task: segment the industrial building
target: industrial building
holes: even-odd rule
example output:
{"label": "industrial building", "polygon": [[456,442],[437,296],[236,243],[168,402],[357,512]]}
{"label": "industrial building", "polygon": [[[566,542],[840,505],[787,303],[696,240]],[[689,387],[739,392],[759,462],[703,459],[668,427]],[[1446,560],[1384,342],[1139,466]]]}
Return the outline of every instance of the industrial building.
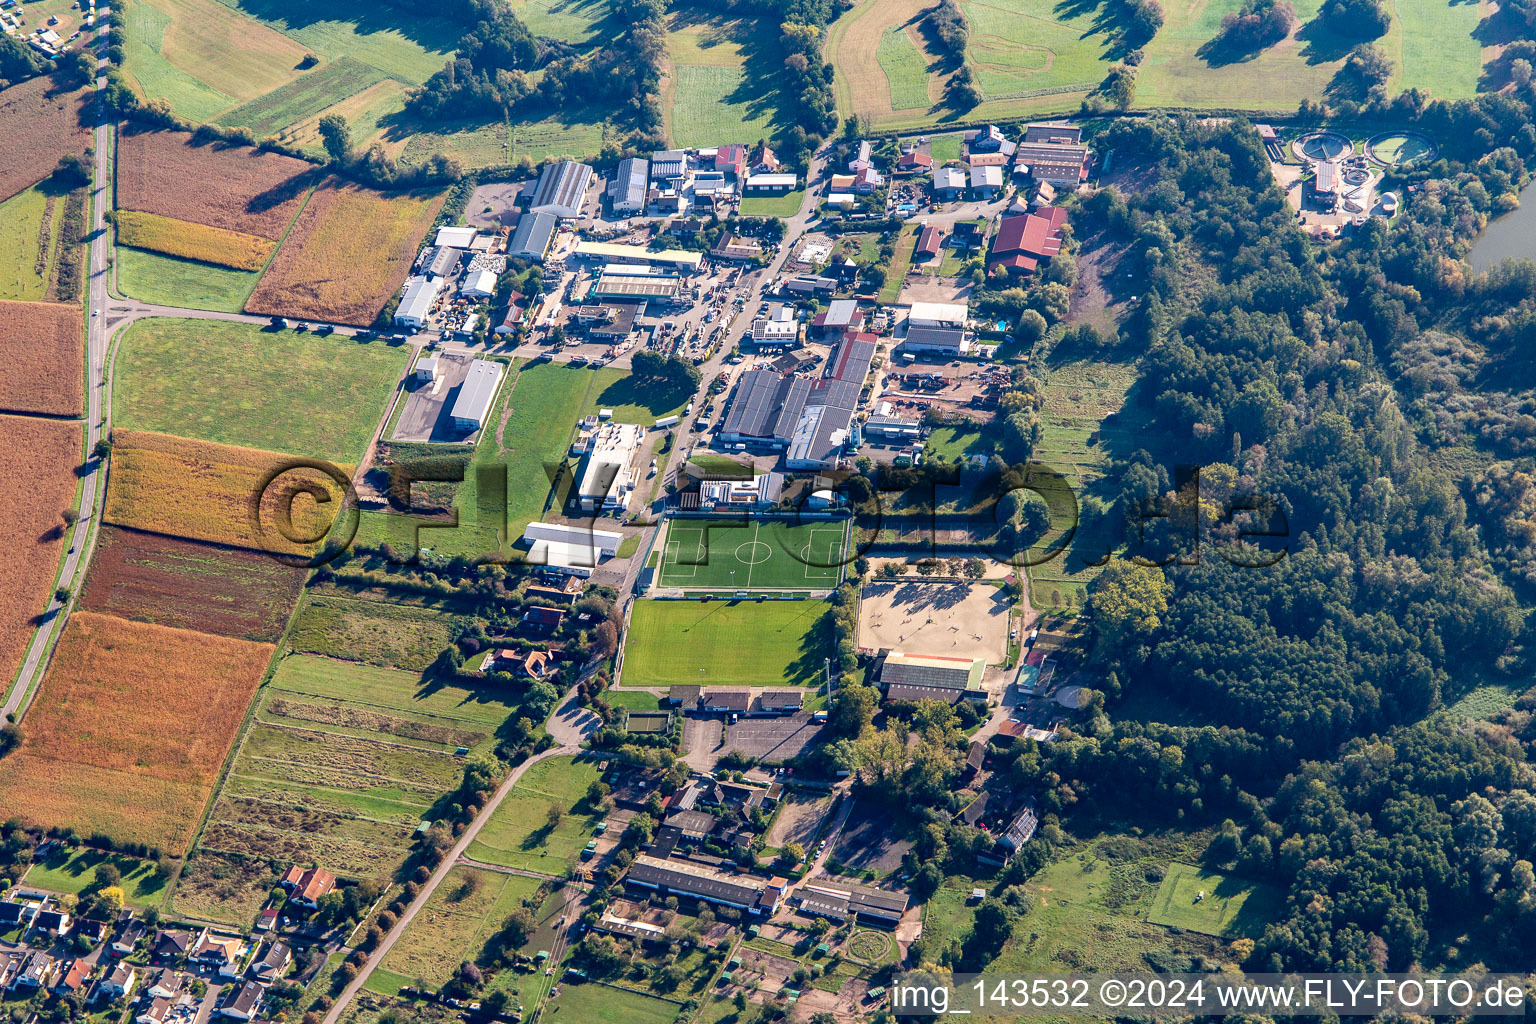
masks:
{"label": "industrial building", "polygon": [[688,166],[688,158],[686,152],[679,150],[653,152],[650,161],[650,181],[655,182],[671,182],[684,177]]}
{"label": "industrial building", "polygon": [[627,158],[619,163],[617,172],[607,188],[613,213],[617,215],[634,215],[644,212],[648,182],[647,161],[640,158]]}
{"label": "industrial building", "polygon": [[407,280],[402,297],[394,317],[394,322],[399,325],[420,329],[425,327],[434,305],[442,289],[442,279],[419,274]]}
{"label": "industrial building", "polygon": [[600,302],[608,301],[653,302],[660,304],[677,303],[682,292],[681,280],[676,274],[659,272],[651,273],[637,273],[633,271],[649,269],[617,266],[604,267],[588,296]]}
{"label": "industrial building", "polygon": [[1004,178],[1001,167],[995,166],[971,166],[969,181],[972,192],[983,198],[991,197],[1003,188]]}
{"label": "industrial building", "polygon": [[765,348],[776,348],[791,347],[797,344],[799,339],[799,324],[793,308],[787,305],[779,305],[769,311],[768,316],[755,319],[751,326],[751,339],[757,346]]}
{"label": "industrial building", "polygon": [[645,432],[642,426],[609,421],[600,425],[586,441],[586,456],[582,466],[578,490],[579,505],[583,511],[617,515],[623,512],[633,489],[637,472],[636,462]]}
{"label": "industrial building", "polygon": [[795,190],[798,184],[797,175],[790,173],[756,173],[749,176],[744,183],[743,195],[784,195]]}
{"label": "industrial building", "polygon": [[901,342],[902,353],[932,352],[951,357],[956,357],[969,354],[970,350],[969,340],[966,332],[960,328],[944,327],[910,327]]}
{"label": "industrial building", "polygon": [[461,249],[471,248],[479,234],[475,227],[453,226],[445,226],[438,229],[434,239],[434,245],[441,247],[449,247]]}
{"label": "industrial building", "polygon": [[623,538],[621,533],[592,529],[586,526],[579,526],[534,522],[525,528],[522,538],[529,547],[527,559],[529,563],[571,576],[586,577],[604,559],[616,555]]}
{"label": "industrial building", "polygon": [[653,251],[640,245],[583,241],[576,245],[575,254],[579,257],[608,264],[634,264],[668,266],[681,274],[691,274],[697,272],[703,260],[703,253],[677,249]]}
{"label": "industrial building", "polygon": [[504,372],[504,363],[477,359],[472,362],[450,413],[456,427],[466,430],[479,430],[484,427]]}
{"label": "industrial building", "polygon": [[585,164],[568,161],[561,161],[546,165],[538,180],[529,209],[531,213],[548,213],[560,218],[573,219],[580,216],[584,204],[585,194],[593,178],[593,168]]}
{"label": "industrial building", "polygon": [[850,437],[850,427],[879,342],[873,334],[852,333],[846,334],[829,360],[826,375],[820,379],[782,374],[773,370],[755,370],[743,375],[723,425],[722,438],[726,442],[760,445],[785,451],[785,465],[792,470],[833,467]]}
{"label": "industrial building", "polygon": [[459,287],[460,294],[468,298],[488,298],[495,294],[498,275],[490,270],[483,269],[468,273]]}
{"label": "industrial building", "polygon": [[951,167],[941,167],[934,172],[934,190],[941,198],[954,199],[965,188],[966,178],[964,172],[957,168]]}
{"label": "industrial building", "polygon": [[910,307],[907,320],[910,327],[940,327],[963,328],[968,318],[968,306],[963,303],[949,303],[915,302]]}
{"label": "industrial building", "polygon": [[528,213],[521,217],[516,228],[508,241],[507,256],[542,261],[550,246],[558,223],[557,217],[553,213]]}

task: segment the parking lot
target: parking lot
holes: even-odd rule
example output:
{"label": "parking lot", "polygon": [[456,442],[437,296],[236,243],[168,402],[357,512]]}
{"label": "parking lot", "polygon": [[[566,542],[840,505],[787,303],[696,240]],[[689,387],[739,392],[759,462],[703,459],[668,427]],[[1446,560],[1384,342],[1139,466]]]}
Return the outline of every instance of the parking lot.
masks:
{"label": "parking lot", "polygon": [[810,713],[803,712],[792,716],[773,718],[745,718],[727,727],[725,750],[734,750],[763,761],[774,762],[792,759],[817,741],[824,725],[812,722]]}

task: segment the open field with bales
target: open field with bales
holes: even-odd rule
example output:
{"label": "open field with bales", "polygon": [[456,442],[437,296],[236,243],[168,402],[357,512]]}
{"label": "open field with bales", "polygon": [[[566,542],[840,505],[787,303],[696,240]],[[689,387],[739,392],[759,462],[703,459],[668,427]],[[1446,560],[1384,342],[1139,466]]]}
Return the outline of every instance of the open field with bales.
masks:
{"label": "open field with bales", "polygon": [[0,411],[71,417],[81,415],[83,405],[84,345],[83,313],[78,306],[47,303],[0,301],[0,347],[7,357],[0,364]]}
{"label": "open field with bales", "polygon": [[526,876],[511,875],[460,864],[452,870],[383,961],[386,969],[407,978],[423,978],[435,989],[449,982],[462,962],[476,962],[488,939],[492,938],[510,913],[531,903],[530,911],[537,911],[536,899],[542,883]]}
{"label": "open field with bales", "polygon": [[0,801],[13,815],[39,825],[72,827],[83,833],[100,831],[120,840],[142,842],[177,854],[187,848],[212,785],[273,650],[272,646],[77,611],[71,616],[29,714],[22,746],[0,763]]}
{"label": "open field with bales", "polygon": [[149,213],[279,241],[299,211],[315,180],[313,166],[303,161],[249,147],[218,142],[196,145],[186,133],[137,129],[120,133],[117,154],[117,204],[121,209]]}
{"label": "open field with bales", "polygon": [[[293,468],[293,457],[283,454],[145,432],[117,430],[103,518],[108,523],[189,539],[303,557],[311,556],[319,545],[305,542],[306,537],[323,538],[335,520],[345,488],[329,475],[315,469]],[[284,534],[275,519],[284,506],[291,512],[292,527]],[[318,488],[328,499],[322,504],[314,500],[312,488]]]}
{"label": "open field with bales", "polygon": [[273,331],[253,325],[192,320],[155,319],[136,324],[124,334],[116,362],[113,399],[115,422],[125,429],[172,433],[190,438],[264,449],[337,462],[355,462],[363,452],[408,361],[409,348],[380,340],[363,342],[342,335],[314,336],[292,331]]}
{"label": "open field with bales", "polygon": [[1197,865],[1175,861],[1169,865],[1148,913],[1149,922],[1219,937],[1258,937],[1267,923],[1279,914],[1283,903],[1283,894],[1272,886],[1205,870]]}
{"label": "open field with bales", "polygon": [[481,862],[532,871],[553,877],[563,877],[569,866],[576,863],[595,826],[604,819],[604,814],[587,806],[585,798],[588,787],[600,777],[596,761],[583,758],[554,757],[532,766],[498,807],[467,850],[467,857]]}
{"label": "open field with bales", "polygon": [[0,201],[6,200],[32,186],[51,173],[65,154],[83,154],[91,145],[89,95],[84,89],[58,94],[52,77],[40,76],[0,92],[0,137],[6,140],[0,148]]}
{"label": "open field with bales", "polygon": [[753,602],[640,600],[633,604],[622,681],[625,686],[662,686],[696,684],[702,679],[713,685],[817,685],[825,669],[824,658],[832,656],[830,606],[820,601]]}
{"label": "open field with bales", "polygon": [[417,246],[444,202],[444,193],[411,193],[388,196],[373,190],[331,179],[315,190],[274,261],[249,300],[247,312],[302,317],[364,325],[371,323],[407,277]]}
{"label": "open field with bales", "polygon": [[259,279],[259,273],[229,269],[122,246],[116,250],[116,277],[118,288],[124,295],[153,304],[236,313],[240,312]]}
{"label": "open field with bales", "polygon": [[0,415],[0,530],[13,540],[6,557],[6,586],[0,597],[0,677],[7,685],[16,674],[37,618],[42,615],[54,585],[66,534],[61,512],[76,507],[77,482],[73,472],[82,459],[82,428],[80,422]]}
{"label": "open field with bales", "polygon": [[108,526],[101,530],[79,601],[80,608],[134,620],[269,643],[279,639],[297,602],[306,576],[304,569],[287,566],[263,554]]}
{"label": "open field with bales", "polygon": [[258,271],[266,264],[276,246],[273,241],[256,236],[135,211],[120,211],[115,220],[118,242],[123,245],[237,270]]}
{"label": "open field with bales", "polygon": [[381,666],[392,666],[419,671],[426,669],[454,639],[455,619],[434,609],[358,599],[336,594],[311,593],[307,595],[288,640],[294,650]]}
{"label": "open field with bales", "polygon": [[45,181],[0,203],[0,299],[35,302],[45,300],[57,266],[61,247],[64,205],[62,191]]}

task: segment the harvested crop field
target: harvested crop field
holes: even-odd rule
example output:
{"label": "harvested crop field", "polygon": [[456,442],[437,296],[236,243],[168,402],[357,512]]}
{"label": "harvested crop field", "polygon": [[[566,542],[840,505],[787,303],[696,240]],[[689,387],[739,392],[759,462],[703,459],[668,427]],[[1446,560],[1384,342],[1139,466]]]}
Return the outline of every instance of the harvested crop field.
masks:
{"label": "harvested crop field", "polygon": [[87,834],[98,830],[121,840],[143,842],[177,853],[186,849],[226,753],[273,651],[272,646],[79,611],[69,618],[54,657],[27,718],[24,741],[18,751],[0,762],[0,805],[25,820],[44,826],[68,826]]}
{"label": "harvested crop field", "polygon": [[[322,538],[333,522],[345,489],[321,470],[296,465],[300,461],[284,454],[143,432],[114,430],[115,447],[104,513],[106,522],[146,531],[260,551],[304,555],[312,554],[319,543],[304,543],[305,538]],[[275,516],[291,502],[291,529],[279,530]],[[318,487],[327,499],[323,505],[315,500],[309,487]],[[261,499],[259,530],[255,520],[257,498]],[[279,486],[263,489],[268,479],[280,479]]]}
{"label": "harvested crop field", "polygon": [[275,240],[281,239],[316,179],[313,164],[250,147],[217,142],[196,146],[188,133],[163,131],[124,131],[119,138],[117,160],[117,203],[121,209],[150,213]]}
{"label": "harvested crop field", "polygon": [[276,247],[276,242],[257,236],[136,211],[119,211],[116,221],[119,244],[239,270],[254,271],[262,268]]}
{"label": "harvested crop field", "polygon": [[0,410],[56,416],[79,416],[83,403],[84,344],[83,315],[79,306],[47,303],[0,301],[0,348],[7,356],[0,366]]}
{"label": "harvested crop field", "polygon": [[404,281],[416,254],[416,247],[442,206],[446,194],[418,192],[391,196],[332,178],[317,189],[299,217],[282,249],[246,305],[249,313],[303,317],[363,325],[370,325]]}
{"label": "harvested crop field", "polygon": [[305,570],[282,564],[264,554],[109,526],[102,528],[79,602],[81,608],[134,620],[263,642],[278,640],[298,599],[306,576]]}
{"label": "harvested crop field", "polygon": [[0,138],[6,141],[0,148],[0,201],[14,196],[50,174],[55,168],[60,158],[69,153],[82,154],[91,145],[90,116],[87,93],[82,90],[60,94],[50,76],[40,76],[0,92]]}
{"label": "harvested crop field", "polygon": [[6,586],[0,596],[0,681],[10,684],[32,634],[33,621],[45,610],[57,571],[64,540],[62,510],[75,507],[76,480],[72,471],[82,457],[82,429],[78,422],[0,415],[0,529],[14,540],[6,552]]}

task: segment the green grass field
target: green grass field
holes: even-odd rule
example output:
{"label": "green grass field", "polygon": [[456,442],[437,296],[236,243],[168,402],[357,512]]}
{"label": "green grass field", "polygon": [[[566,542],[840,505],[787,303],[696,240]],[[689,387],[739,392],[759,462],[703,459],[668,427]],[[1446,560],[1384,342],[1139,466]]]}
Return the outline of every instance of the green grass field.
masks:
{"label": "green grass field", "polygon": [[745,67],[704,66],[680,64],[673,68],[672,104],[670,115],[670,136],[674,145],[684,147],[711,145],[719,138],[753,140],[772,136],[780,121],[773,94],[755,87],[752,76]]}
{"label": "green grass field", "polygon": [[915,225],[910,222],[903,225],[893,245],[893,255],[885,283],[878,294],[880,301],[889,303],[897,301],[909,271],[917,242],[917,230]]}
{"label": "green grass field", "polygon": [[804,202],[805,189],[798,189],[780,196],[743,196],[741,203],[741,216],[791,218],[799,212]]}
{"label": "green grass field", "polygon": [[425,11],[418,15],[398,6],[378,4],[361,0],[219,0],[223,4],[291,38],[329,61],[349,56],[404,82],[418,84],[441,69],[465,27]]}
{"label": "green grass field", "polygon": [[[596,761],[556,756],[531,767],[488,820],[466,853],[472,860],[532,871],[553,877],[563,876],[569,866],[579,861],[579,853],[592,836],[592,830],[604,817],[603,812],[589,813],[583,803],[588,787],[600,777]],[[559,821],[551,827],[547,819],[551,805],[562,812]]]}
{"label": "green grass field", "polygon": [[[41,301],[45,299],[53,269],[58,257],[64,203],[62,194],[55,196],[50,210],[50,197],[45,182],[27,189],[0,204],[0,299],[23,301]],[[38,272],[40,243],[47,238],[47,252],[42,256],[43,273]]]}
{"label": "green grass field", "polygon": [[455,619],[432,609],[361,600],[333,594],[321,594],[307,593],[287,641],[294,650],[381,666],[391,666],[417,671],[424,670],[454,638]]}
{"label": "green grass field", "polygon": [[1482,48],[1475,35],[1485,14],[1481,4],[1452,3],[1447,0],[1394,0],[1393,9],[1396,17],[1388,38],[1401,33],[1399,71],[1388,87],[1393,93],[1418,87],[1435,96],[1453,100],[1472,97],[1476,92],[1482,66]]}
{"label": "green grass field", "polygon": [[669,1024],[677,1018],[681,1008],[679,1004],[634,992],[597,984],[564,985],[561,994],[554,1002],[560,1013],[557,1019],[578,1021],[582,1024]]}
{"label": "green grass field", "polygon": [[[449,529],[421,529],[419,544],[445,556],[510,553],[527,523],[541,516],[552,485],[545,467],[564,464],[576,422],[584,409],[592,408],[607,379],[595,371],[556,363],[540,362],[521,367],[510,387],[506,386],[469,464],[464,482],[458,485],[453,504],[459,515],[459,526]],[[358,542],[387,542],[406,551],[417,546],[416,518],[364,512],[359,529]],[[493,482],[485,494],[480,494],[480,471],[490,471]],[[500,472],[505,472],[505,490],[500,489]]]}
{"label": "green grass field", "polygon": [[1279,914],[1283,900],[1280,891],[1269,885],[1247,881],[1207,870],[1189,863],[1173,862],[1169,866],[1147,916],[1148,922],[1219,937],[1257,937],[1267,922]]}
{"label": "green grass field", "polygon": [[548,37],[574,44],[595,43],[603,23],[610,13],[609,0],[510,0],[510,7],[536,36]]}
{"label": "green grass field", "polygon": [[636,711],[657,711],[660,706],[660,698],[655,694],[643,691],[626,691],[609,689],[603,693],[602,699],[611,706]]}
{"label": "green grass field", "polygon": [[935,167],[960,160],[963,149],[963,137],[960,133],[932,136],[930,144],[930,151]]}
{"label": "green grass field", "polygon": [[585,402],[580,411],[581,416],[594,415],[601,409],[611,409],[614,421],[651,427],[657,419],[680,413],[696,392],[691,386],[673,387],[659,386],[652,382],[637,380],[624,368],[606,367],[596,371]]}
{"label": "green grass field", "polygon": [[125,905],[136,907],[159,905],[165,894],[165,879],[159,875],[154,864],[125,855],[80,847],[70,851],[59,851],[44,861],[35,861],[22,879],[24,884],[62,893],[79,893],[95,885],[95,872],[98,866],[109,862],[122,874],[118,885],[123,889]]}
{"label": "green grass field", "polygon": [[410,349],[378,342],[360,343],[345,337],[265,330],[254,325],[194,320],[154,319],[136,324],[125,333],[116,360],[113,399],[116,425],[353,464],[361,457],[396,382],[404,371]]}
{"label": "green grass field", "polygon": [[825,670],[824,658],[832,655],[830,609],[819,601],[750,602],[641,600],[634,604],[627,639],[622,684],[636,687],[698,684],[702,679],[712,684],[816,686]]}
{"label": "green grass field", "polygon": [[123,294],[149,303],[232,313],[240,312],[260,277],[259,272],[235,270],[121,246],[115,249],[117,285]]}
{"label": "green grass field", "polygon": [[662,588],[735,590],[822,589],[835,587],[842,578],[845,525],[842,521],[799,524],[776,520],[677,520],[669,522],[656,584]]}
{"label": "green grass field", "polygon": [[926,110],[930,104],[929,88],[931,80],[927,60],[902,26],[895,26],[886,30],[877,47],[876,57],[889,82],[892,108],[896,110],[920,108]]}
{"label": "green grass field", "polygon": [[171,61],[164,52],[164,38],[173,21],[171,15],[142,0],[130,0],[122,13],[126,38],[125,69],[147,98],[164,100],[179,114],[194,121],[208,120],[235,103],[234,98],[217,90]]}
{"label": "green grass field", "polygon": [[422,978],[435,988],[447,983],[463,961],[475,962],[487,939],[494,935],[508,915],[536,895],[541,882],[531,878],[460,865],[453,868],[383,961],[386,972],[410,979]]}
{"label": "green grass field", "polygon": [[925,442],[924,452],[926,456],[953,462],[974,454],[990,454],[993,447],[991,439],[987,437],[981,425],[972,427],[954,426],[941,426],[934,429]]}
{"label": "green grass field", "polygon": [[[1243,0],[1215,0],[1203,5],[1168,5],[1165,25],[1146,48],[1146,58],[1137,77],[1136,100],[1138,106],[1184,106],[1293,111],[1303,98],[1321,96],[1340,65],[1348,46],[1336,40],[1301,43],[1294,37],[1271,46],[1250,59],[1232,63],[1214,63],[1200,52],[1219,32],[1223,16],[1238,12]],[[1315,17],[1321,0],[1297,0],[1293,5],[1302,27]],[[1338,59],[1320,60],[1323,53],[1338,54]]]}
{"label": "green grass field", "polygon": [[1111,63],[1103,58],[1104,38],[1095,28],[1090,9],[1082,7],[1068,8],[1082,13],[1064,14],[1062,5],[1046,0],[967,0],[961,5],[971,27],[967,58],[986,99],[993,100],[1042,95],[1055,91],[1091,89],[1102,79]]}
{"label": "green grass field", "polygon": [[401,161],[409,164],[422,161],[436,153],[442,153],[471,168],[503,165],[517,162],[525,157],[537,163],[552,157],[567,157],[578,160],[595,159],[601,152],[607,128],[602,110],[573,107],[541,120],[508,124],[504,122],[434,126],[413,136],[402,151]]}
{"label": "green grass field", "polygon": [[277,135],[285,129],[318,115],[341,100],[369,88],[388,76],[377,68],[345,55],[307,73],[280,87],[219,116],[216,123],[230,127],[241,126],[250,128],[257,138]]}

